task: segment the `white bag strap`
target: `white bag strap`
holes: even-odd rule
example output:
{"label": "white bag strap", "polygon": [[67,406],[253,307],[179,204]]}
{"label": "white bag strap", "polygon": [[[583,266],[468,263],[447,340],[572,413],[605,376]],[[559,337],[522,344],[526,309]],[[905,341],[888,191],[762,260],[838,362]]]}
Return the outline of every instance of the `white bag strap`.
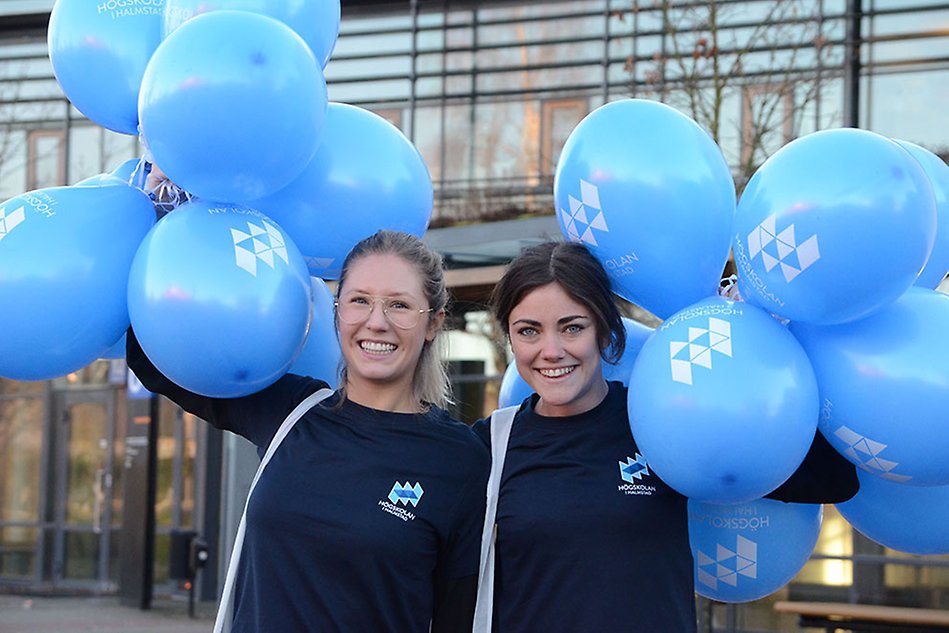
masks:
{"label": "white bag strap", "polygon": [[282,423],[270,443],[251,483],[229,561],[222,596],[220,601],[214,626],[213,633],[222,633],[226,630],[230,630],[232,615],[232,606],[237,570],[241,555],[245,531],[247,509],[251,495],[264,469],[286,436],[298,420],[309,410],[333,394],[332,390],[325,388],[312,394],[298,404],[290,414]]}
{"label": "white bag strap", "polygon": [[477,599],[472,633],[490,633],[492,627],[493,611],[496,526],[496,519],[499,491],[506,453],[514,418],[520,406],[512,406],[494,411],[491,417],[490,435],[491,439],[492,465],[487,485],[485,518],[482,535]]}

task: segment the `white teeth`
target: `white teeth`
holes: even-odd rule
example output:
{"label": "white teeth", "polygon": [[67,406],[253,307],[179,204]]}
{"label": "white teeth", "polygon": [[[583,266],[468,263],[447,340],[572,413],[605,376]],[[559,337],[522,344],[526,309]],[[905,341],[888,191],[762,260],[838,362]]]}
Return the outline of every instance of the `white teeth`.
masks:
{"label": "white teeth", "polygon": [[576,368],[572,366],[571,367],[567,367],[548,369],[540,369],[539,372],[544,376],[553,378],[562,376],[570,373]]}
{"label": "white teeth", "polygon": [[361,348],[366,351],[376,353],[388,353],[393,351],[396,349],[396,345],[388,343],[369,341],[364,341],[359,344]]}

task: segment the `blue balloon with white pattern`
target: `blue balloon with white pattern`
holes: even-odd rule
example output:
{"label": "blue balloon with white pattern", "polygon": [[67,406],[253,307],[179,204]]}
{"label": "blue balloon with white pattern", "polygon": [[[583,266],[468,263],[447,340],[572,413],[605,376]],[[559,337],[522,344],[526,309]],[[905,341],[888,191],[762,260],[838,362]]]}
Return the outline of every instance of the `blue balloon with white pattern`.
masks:
{"label": "blue balloon with white pattern", "polygon": [[153,54],[144,73],[138,102],[141,132],[155,164],[180,188],[198,197],[239,203],[265,196],[287,185],[302,172],[316,151],[326,113],[327,93],[322,70],[304,41],[285,24],[267,16],[244,11],[218,10],[191,18],[163,40]]}
{"label": "blue balloon with white pattern", "polygon": [[922,167],[906,150],[890,139],[863,129],[832,129],[809,134],[782,147],[757,170],[742,193],[734,223],[734,254],[741,297],[789,320],[824,325],[838,324],[860,319],[891,302],[913,285],[931,254],[936,234],[936,206],[933,190]]}
{"label": "blue balloon with white pattern", "polygon": [[135,333],[146,355],[162,373],[180,386],[205,396],[225,398],[247,395],[268,386],[286,373],[305,341],[310,318],[310,279],[300,252],[282,229],[259,211],[246,207],[194,200],[163,217],[143,241],[135,257],[128,280],[128,310]]}
{"label": "blue balloon with white pattern", "polygon": [[[622,320],[626,334],[626,345],[622,355],[617,362],[613,363],[603,360],[601,365],[604,379],[608,381],[618,381],[627,386],[635,362],[639,352],[645,342],[654,330],[648,326],[623,316]],[[512,361],[508,366],[502,378],[499,394],[499,407],[505,407],[519,404],[533,393],[532,389],[521,376],[516,367],[516,363]]]}
{"label": "blue balloon with white pattern", "polygon": [[891,481],[920,486],[949,485],[949,422],[949,339],[945,330],[949,321],[949,296],[927,288],[912,287],[900,298],[866,318],[852,323],[823,327],[792,322],[790,329],[808,354],[817,376],[821,397],[820,429],[833,446],[853,463],[868,472]]}
{"label": "blue balloon with white pattern", "polygon": [[340,0],[164,0],[165,4],[162,34],[167,36],[189,19],[198,15],[221,9],[239,10],[262,14],[279,20],[295,31],[307,44],[322,67],[326,67],[338,37],[340,21]]}
{"label": "blue balloon with white pattern", "polygon": [[935,243],[926,265],[917,278],[915,285],[931,289],[935,289],[949,272],[949,165],[934,153],[918,145],[907,141],[896,140],[905,149],[919,162],[926,174],[933,189],[937,211],[937,229]]}
{"label": "blue balloon with white pattern", "polygon": [[777,591],[794,578],[808,560],[817,542],[822,522],[823,510],[821,504],[796,504],[767,499],[760,499],[737,505],[719,505],[690,500],[688,501],[689,537],[694,563],[695,591],[704,597],[727,603],[741,603],[760,599]]}
{"label": "blue balloon with white pattern", "polygon": [[653,470],[669,485],[688,498],[715,503],[744,503],[764,496],[782,484],[799,466],[815,437],[819,408],[817,383],[808,358],[795,338],[771,315],[757,307],[714,296],[680,311],[665,321],[645,343],[634,366],[628,390],[628,410],[632,435]]}
{"label": "blue balloon with white pattern", "polygon": [[161,41],[162,10],[160,2],[136,4],[111,0],[57,0],[51,11],[47,35],[49,55],[56,79],[66,96],[75,107],[96,124],[119,133],[138,136],[138,97],[143,76],[149,60]]}
{"label": "blue balloon with white pattern", "polygon": [[279,191],[250,203],[277,221],[295,241],[306,258],[311,275],[326,279],[338,278],[344,260],[350,249],[363,239],[382,229],[401,231],[421,237],[427,229],[434,203],[432,183],[427,167],[420,153],[403,133],[391,123],[373,112],[349,104],[329,103],[326,122],[316,154],[296,180]]}
{"label": "blue balloon with white pattern", "polygon": [[324,381],[332,388],[337,388],[341,356],[339,341],[335,325],[334,297],[325,283],[321,279],[313,277],[311,281],[312,289],[312,319],[305,343],[303,348],[290,368],[289,373],[313,377]]}
{"label": "blue balloon with white pattern", "polygon": [[42,380],[62,376],[86,366],[104,354],[125,332],[130,322],[124,293],[135,252],[156,220],[152,201],[142,192],[116,180],[114,185],[46,188],[25,193],[0,203],[0,304],[2,308],[3,334],[0,338],[0,376],[17,380]]}
{"label": "blue balloon with white pattern", "polygon": [[841,515],[858,531],[875,542],[895,550],[918,555],[930,555],[949,554],[949,485],[921,487],[904,485],[877,477],[863,471],[858,471],[860,486],[858,493],[848,501],[835,504]]}
{"label": "blue balloon with white pattern", "polygon": [[729,255],[731,224],[735,210],[735,188],[729,168],[720,149],[708,133],[693,120],[669,106],[654,101],[629,99],[602,105],[582,120],[568,137],[558,161],[554,183],[555,209],[562,232],[567,239],[585,244],[604,266],[616,293],[662,318],[715,293]]}

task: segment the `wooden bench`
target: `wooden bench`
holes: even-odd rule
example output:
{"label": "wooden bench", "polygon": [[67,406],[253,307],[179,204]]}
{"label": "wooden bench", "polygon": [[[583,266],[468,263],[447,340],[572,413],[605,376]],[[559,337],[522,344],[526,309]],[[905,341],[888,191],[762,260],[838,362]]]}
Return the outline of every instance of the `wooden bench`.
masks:
{"label": "wooden bench", "polygon": [[780,601],[774,604],[774,611],[781,613],[795,614],[799,616],[799,625],[803,628],[822,628],[828,633],[839,631],[882,633],[912,632],[949,633],[949,610],[913,608],[843,603],[818,602]]}

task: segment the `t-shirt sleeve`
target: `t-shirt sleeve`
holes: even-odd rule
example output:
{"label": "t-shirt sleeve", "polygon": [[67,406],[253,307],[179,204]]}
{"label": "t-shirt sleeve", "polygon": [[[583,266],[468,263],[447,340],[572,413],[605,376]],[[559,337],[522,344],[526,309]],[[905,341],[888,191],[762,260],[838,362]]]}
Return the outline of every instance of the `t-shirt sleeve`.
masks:
{"label": "t-shirt sleeve", "polygon": [[860,488],[855,466],[833,448],[820,431],[818,431],[807,454],[801,464],[791,477],[765,497],[787,502],[806,503],[840,503],[853,497]]}
{"label": "t-shirt sleeve", "polygon": [[138,341],[130,327],[127,332],[126,356],[129,367],[148,390],[165,396],[187,411],[205,420],[214,426],[243,436],[260,448],[266,448],[282,422],[298,403],[314,392],[328,385],[320,381],[306,377],[289,374],[282,377],[273,384],[253,394],[237,398],[213,398],[192,392],[178,385],[166,376],[150,361]]}

